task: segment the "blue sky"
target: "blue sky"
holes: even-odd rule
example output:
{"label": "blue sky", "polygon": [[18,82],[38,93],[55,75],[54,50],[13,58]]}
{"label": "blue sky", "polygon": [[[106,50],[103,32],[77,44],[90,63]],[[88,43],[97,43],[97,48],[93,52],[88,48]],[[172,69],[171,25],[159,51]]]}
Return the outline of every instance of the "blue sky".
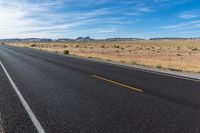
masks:
{"label": "blue sky", "polygon": [[126,37],[139,37],[143,38],[160,37],[200,37],[200,0],[0,0],[0,38],[25,38],[29,37],[52,38],[75,38],[81,36],[90,36],[94,38]]}

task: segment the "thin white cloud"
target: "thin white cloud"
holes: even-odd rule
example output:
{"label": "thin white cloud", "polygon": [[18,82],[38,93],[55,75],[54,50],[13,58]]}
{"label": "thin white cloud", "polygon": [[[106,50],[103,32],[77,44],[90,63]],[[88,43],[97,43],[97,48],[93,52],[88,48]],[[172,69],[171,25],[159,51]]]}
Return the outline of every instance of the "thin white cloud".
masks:
{"label": "thin white cloud", "polygon": [[84,30],[84,32],[89,33],[96,33],[94,34],[98,33],[96,34],[103,33],[112,33],[119,32],[118,29],[119,28],[96,28],[94,29]]}
{"label": "thin white cloud", "polygon": [[199,23],[200,25],[200,20],[198,20],[194,21],[184,22],[180,23],[171,25],[161,26],[162,29],[182,29],[191,28],[198,27]]}
{"label": "thin white cloud", "polygon": [[[58,13],[53,11],[55,9],[59,9],[60,5],[62,8],[66,1],[70,5],[74,4],[74,1],[68,0],[58,0],[53,2],[49,0],[45,1],[32,3],[28,3],[28,1],[24,0],[18,0],[11,2],[4,0],[0,0],[0,38],[21,37],[37,37],[42,37],[55,36],[53,38],[60,37],[59,30],[61,34],[69,32],[73,33],[72,29],[80,27],[85,25],[100,24],[113,24],[117,25],[120,24],[124,24],[131,21],[130,20],[126,22],[121,18],[115,17],[113,18],[109,16],[113,13],[113,9],[107,8],[102,8],[96,9],[89,11],[71,11]],[[103,28],[96,30],[96,33],[104,33],[113,32],[117,29],[105,29]],[[104,2],[109,2],[106,0],[100,3],[101,4]],[[80,2],[84,5],[86,2]],[[147,11],[145,9],[143,12]],[[92,4],[93,2],[89,3]],[[66,35],[61,35],[64,36]]]}
{"label": "thin white cloud", "polygon": [[178,17],[185,19],[199,18],[200,16],[200,15],[199,11],[189,11],[187,12],[180,13],[182,14]]}
{"label": "thin white cloud", "polygon": [[[25,0],[11,1],[2,0],[0,3],[0,38],[21,37],[33,36],[42,37],[48,37],[55,36],[52,38],[59,37],[60,37],[60,33],[59,36],[54,35],[51,33],[58,33],[62,31],[63,36],[64,36],[70,32],[73,33],[71,29],[86,25],[104,22],[105,23],[110,23],[111,21],[107,19],[109,18],[104,19],[104,18],[100,19],[97,17],[105,15],[109,15],[111,12],[109,8],[105,8],[97,9],[93,10],[93,12],[86,11],[80,12],[81,11],[75,12],[65,12],[58,14],[53,10],[57,8],[57,6],[64,6],[60,3],[65,2],[64,0],[59,0],[52,2],[53,1],[48,1],[40,3],[29,3]],[[120,19],[116,19],[119,20],[117,21],[116,22],[120,21]]]}
{"label": "thin white cloud", "polygon": [[[23,37],[50,37],[54,38],[67,37],[67,35],[71,35],[76,34],[75,30],[79,31],[83,33],[82,29],[86,29],[91,30],[92,34],[99,33],[107,33],[116,32],[131,24],[135,24],[143,14],[151,13],[155,11],[155,7],[159,7],[163,3],[168,3],[173,0],[163,0],[162,2],[157,0],[100,0],[96,1],[88,0],[43,0],[0,0],[0,38]],[[109,6],[112,2],[116,6]],[[114,25],[117,28],[113,28]]]}
{"label": "thin white cloud", "polygon": [[184,14],[179,17],[181,18],[187,19],[196,18],[200,16],[200,15],[194,14]]}

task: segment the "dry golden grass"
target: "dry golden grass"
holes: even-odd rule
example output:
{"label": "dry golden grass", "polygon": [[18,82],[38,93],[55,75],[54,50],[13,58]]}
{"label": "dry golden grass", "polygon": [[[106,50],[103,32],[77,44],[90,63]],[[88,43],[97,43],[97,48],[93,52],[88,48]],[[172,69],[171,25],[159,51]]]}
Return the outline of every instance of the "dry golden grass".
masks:
{"label": "dry golden grass", "polygon": [[92,42],[80,42],[58,43],[10,43],[10,45],[18,46],[23,47],[29,47],[53,52],[62,53],[67,50],[71,53],[69,54],[75,55],[93,58],[97,58],[107,60],[132,64],[137,64],[149,66],[153,67],[169,69],[179,71],[200,72],[200,40],[171,40],[153,41],[147,40],[149,41],[128,41],[106,42],[102,41]]}

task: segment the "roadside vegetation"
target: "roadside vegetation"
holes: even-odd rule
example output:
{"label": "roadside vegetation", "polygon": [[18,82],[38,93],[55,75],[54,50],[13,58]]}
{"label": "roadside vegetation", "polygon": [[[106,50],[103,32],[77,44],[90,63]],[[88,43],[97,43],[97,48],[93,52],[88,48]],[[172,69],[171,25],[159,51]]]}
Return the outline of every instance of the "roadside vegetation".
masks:
{"label": "roadside vegetation", "polygon": [[69,51],[68,50],[64,50],[63,53],[64,54],[69,54]]}
{"label": "roadside vegetation", "polygon": [[68,54],[81,56],[89,58],[95,58],[110,61],[118,62],[136,65],[141,65],[153,67],[161,69],[167,69],[175,71],[183,71],[196,72],[200,73],[200,40],[164,40],[152,41],[148,40],[148,41],[108,41],[102,41],[80,42],[54,43],[8,43],[11,45],[22,47],[26,47],[44,50],[64,54]]}

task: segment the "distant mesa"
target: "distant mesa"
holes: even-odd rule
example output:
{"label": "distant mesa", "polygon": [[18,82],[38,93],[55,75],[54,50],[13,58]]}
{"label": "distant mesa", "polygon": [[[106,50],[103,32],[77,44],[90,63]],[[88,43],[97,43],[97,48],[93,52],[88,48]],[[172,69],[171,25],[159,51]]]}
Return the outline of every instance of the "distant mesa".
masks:
{"label": "distant mesa", "polygon": [[17,38],[5,39],[0,39],[0,42],[68,42],[83,41],[95,41],[95,39],[93,39],[88,36],[86,37],[79,37],[76,39],[70,39],[66,38],[54,39],[56,40],[45,38],[47,39],[41,38],[29,38],[21,39]]}
{"label": "distant mesa", "polygon": [[107,41],[129,41],[142,40],[146,40],[142,38],[108,38],[104,40]]}
{"label": "distant mesa", "polygon": [[65,38],[53,40],[55,42],[67,42],[80,41],[95,41],[95,39],[93,39],[88,36],[86,37],[79,37],[75,39],[71,39]]}
{"label": "distant mesa", "polygon": [[172,38],[167,37],[169,38],[150,38],[150,40],[189,40],[200,39],[200,37],[194,38],[183,38],[171,37]]}
{"label": "distant mesa", "polygon": [[[98,41],[131,41],[144,40],[146,39],[140,38],[114,38],[98,39],[94,39],[88,36],[84,37],[79,37],[75,39],[63,38],[57,39],[41,38],[29,38],[21,39],[17,38],[5,39],[0,39],[0,42],[81,42]],[[151,38],[148,40],[187,40],[196,39],[200,39],[200,37],[194,38],[175,38],[177,37],[171,38],[165,37],[163,38]]]}
{"label": "distant mesa", "polygon": [[36,38],[27,38],[23,39],[13,38],[11,39],[0,39],[0,42],[52,42],[52,39],[48,39]]}
{"label": "distant mesa", "polygon": [[60,42],[71,42],[75,40],[73,39],[61,38],[62,39],[57,39],[53,41]]}
{"label": "distant mesa", "polygon": [[84,42],[88,41],[86,42],[91,41],[127,41],[140,40],[144,40],[146,39],[138,38],[115,38],[99,39],[94,39],[88,36],[84,37],[79,37],[75,39],[63,38],[52,40],[54,39],[50,39],[34,38],[29,38],[21,39],[17,38],[7,39],[0,39],[0,42]]}
{"label": "distant mesa", "polygon": [[95,41],[95,39],[93,39],[88,36],[86,37],[79,37],[76,39],[74,40],[77,41]]}

